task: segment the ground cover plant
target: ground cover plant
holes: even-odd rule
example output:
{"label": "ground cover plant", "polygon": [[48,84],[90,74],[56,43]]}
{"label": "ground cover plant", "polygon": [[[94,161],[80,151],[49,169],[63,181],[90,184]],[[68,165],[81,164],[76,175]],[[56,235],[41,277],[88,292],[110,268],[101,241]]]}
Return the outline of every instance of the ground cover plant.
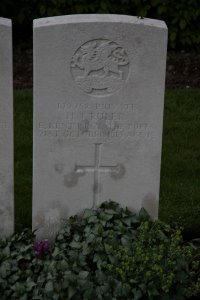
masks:
{"label": "ground cover plant", "polygon": [[150,300],[180,300],[199,295],[200,291],[200,247],[198,248],[199,240],[196,240],[196,245],[183,243],[180,229],[159,221],[152,222],[143,208],[137,216],[127,209],[121,208],[116,202],[104,202],[98,210],[86,209],[82,215],[72,217],[65,221],[65,225],[59,232],[51,246],[46,240],[40,241],[35,240],[34,233],[28,230],[17,234],[8,239],[0,239],[0,300],[13,299],[25,300],[30,299],[36,300],[43,299],[68,299],[77,300],[82,299],[113,300],[124,299],[129,300],[133,299]]}
{"label": "ground cover plant", "polygon": [[[191,89],[180,90],[172,89],[166,91],[165,102],[162,156],[160,197],[160,208],[159,215],[160,219],[170,223],[175,221],[184,227],[184,232],[190,238],[200,235],[199,231],[200,225],[200,208],[199,204],[200,194],[200,141],[199,137],[200,127],[200,89]],[[25,227],[31,226],[31,217],[32,161],[32,90],[17,90],[15,93],[14,109],[15,115],[15,199],[16,229],[21,229]]]}

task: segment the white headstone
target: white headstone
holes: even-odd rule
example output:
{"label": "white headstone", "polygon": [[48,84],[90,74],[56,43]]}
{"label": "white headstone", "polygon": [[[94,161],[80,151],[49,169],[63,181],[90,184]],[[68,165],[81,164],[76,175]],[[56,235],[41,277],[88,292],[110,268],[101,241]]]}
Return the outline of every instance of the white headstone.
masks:
{"label": "white headstone", "polygon": [[33,167],[33,228],[39,228],[38,236],[49,237],[56,232],[61,219],[77,213],[87,207],[95,207],[102,202],[110,199],[137,211],[143,206],[153,218],[157,218],[158,214],[160,168],[162,136],[163,110],[167,40],[167,27],[163,21],[118,15],[72,15],[34,20],[34,132]]}
{"label": "white headstone", "polygon": [[2,18],[0,18],[0,236],[7,236],[13,233],[14,227],[14,216],[13,193],[13,91],[12,68],[12,29],[11,20]]}

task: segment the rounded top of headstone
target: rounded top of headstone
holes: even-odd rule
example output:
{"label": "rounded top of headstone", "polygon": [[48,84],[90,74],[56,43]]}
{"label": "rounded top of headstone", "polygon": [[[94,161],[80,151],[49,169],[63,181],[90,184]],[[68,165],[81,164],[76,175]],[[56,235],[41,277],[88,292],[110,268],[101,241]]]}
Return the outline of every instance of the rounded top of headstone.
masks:
{"label": "rounded top of headstone", "polygon": [[9,26],[10,27],[12,23],[10,19],[6,18],[4,18],[0,17],[0,25],[7,26]]}
{"label": "rounded top of headstone", "polygon": [[88,23],[92,22],[103,23],[126,23],[140,25],[156,27],[167,29],[166,23],[164,21],[153,19],[136,17],[136,16],[123,15],[109,14],[78,14],[74,15],[68,15],[51,17],[45,18],[35,19],[33,22],[35,28],[38,27],[42,27],[56,25],[60,25],[74,23]]}

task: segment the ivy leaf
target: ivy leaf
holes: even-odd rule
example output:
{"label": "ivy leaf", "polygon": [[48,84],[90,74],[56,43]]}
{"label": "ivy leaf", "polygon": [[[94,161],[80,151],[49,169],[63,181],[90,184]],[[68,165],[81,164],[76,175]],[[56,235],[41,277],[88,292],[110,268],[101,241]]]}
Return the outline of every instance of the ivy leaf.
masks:
{"label": "ivy leaf", "polygon": [[60,266],[61,271],[65,271],[69,266],[67,261],[64,259],[63,258],[60,262],[59,268]]}
{"label": "ivy leaf", "polygon": [[107,222],[107,221],[100,219],[100,221],[101,225],[105,227],[105,226]]}
{"label": "ivy leaf", "polygon": [[82,246],[80,242],[73,241],[69,244],[71,248],[80,249],[81,249]]}
{"label": "ivy leaf", "polygon": [[53,283],[52,281],[48,281],[45,286],[45,291],[48,293],[52,292],[54,290]]}
{"label": "ivy leaf", "polygon": [[111,249],[111,246],[108,244],[104,244],[105,250],[106,253],[109,254]]}
{"label": "ivy leaf", "polygon": [[58,234],[56,238],[57,241],[60,241],[64,239],[64,238],[63,234]]}
{"label": "ivy leaf", "polygon": [[132,291],[134,295],[134,300],[138,300],[142,298],[142,292],[138,289],[134,289],[136,288],[132,289]]}
{"label": "ivy leaf", "polygon": [[144,208],[140,208],[142,209],[139,211],[139,216],[140,220],[144,221],[145,220],[149,220],[150,218],[149,214],[147,212]]}
{"label": "ivy leaf", "polygon": [[27,300],[27,295],[25,294],[18,299],[20,300]]}
{"label": "ivy leaf", "polygon": [[53,252],[52,255],[54,257],[55,257],[60,253],[60,249],[57,247],[55,247]]}
{"label": "ivy leaf", "polygon": [[1,249],[1,255],[5,256],[9,256],[10,254],[10,248],[8,244],[2,251]]}
{"label": "ivy leaf", "polygon": [[69,285],[68,292],[68,298],[66,299],[71,299],[75,294],[76,293],[76,289],[74,287],[70,286]]}
{"label": "ivy leaf", "polygon": [[83,255],[84,256],[90,253],[90,248],[88,247],[88,243],[84,242],[82,244],[82,251],[81,252]]}
{"label": "ivy leaf", "polygon": [[2,278],[6,278],[9,273],[10,269],[10,265],[9,262],[5,261],[5,263],[4,261],[0,267],[0,275]]}
{"label": "ivy leaf", "polygon": [[95,237],[96,236],[92,233],[88,235],[87,240],[86,240],[88,244],[94,241]]}
{"label": "ivy leaf", "polygon": [[17,282],[19,280],[19,276],[15,274],[13,274],[11,278],[9,280],[9,284],[13,284]]}
{"label": "ivy leaf", "polygon": [[98,220],[97,216],[92,215],[92,217],[91,215],[88,219],[88,223],[97,223],[98,221]]}
{"label": "ivy leaf", "polygon": [[86,219],[92,216],[95,216],[96,214],[96,212],[92,209],[85,209],[84,211],[83,218]]}
{"label": "ivy leaf", "polygon": [[26,289],[29,293],[31,291],[34,286],[36,286],[36,283],[32,281],[28,281],[26,285]]}
{"label": "ivy leaf", "polygon": [[96,263],[97,263],[97,267],[100,271],[102,263],[102,259],[100,255],[99,254],[95,254],[94,257],[93,262]]}
{"label": "ivy leaf", "polygon": [[123,223],[130,227],[133,220],[134,220],[133,216],[128,217],[130,216],[123,218],[122,221]]}
{"label": "ivy leaf", "polygon": [[64,276],[67,280],[69,284],[69,280],[72,275],[72,272],[70,271],[65,271],[64,274]]}
{"label": "ivy leaf", "polygon": [[80,271],[78,276],[79,276],[80,279],[86,279],[88,277],[89,273],[88,271]]}
{"label": "ivy leaf", "polygon": [[112,220],[113,214],[108,214],[104,212],[101,212],[99,216],[100,220],[107,221],[109,221],[111,218]]}
{"label": "ivy leaf", "polygon": [[130,239],[127,237],[122,237],[121,240],[122,245],[128,247],[130,247],[131,243]]}

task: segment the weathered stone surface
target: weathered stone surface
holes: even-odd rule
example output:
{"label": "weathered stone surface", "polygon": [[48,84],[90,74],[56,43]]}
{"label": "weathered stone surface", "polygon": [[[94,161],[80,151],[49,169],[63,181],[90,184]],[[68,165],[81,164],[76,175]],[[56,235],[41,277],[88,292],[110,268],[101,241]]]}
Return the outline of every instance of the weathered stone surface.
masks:
{"label": "weathered stone surface", "polygon": [[109,198],[137,211],[143,206],[156,219],[158,215],[160,164],[162,136],[163,108],[167,39],[167,29],[165,23],[161,21],[148,19],[141,19],[131,16],[109,15],[75,15],[40,19],[34,21],[34,124],[33,181],[33,229],[38,228],[38,237],[50,237],[58,230],[60,220],[78,212],[87,207],[94,207]]}
{"label": "weathered stone surface", "polygon": [[13,233],[14,227],[14,216],[13,193],[13,90],[12,83],[13,85],[12,76],[12,28],[11,21],[8,19],[0,18],[0,236],[7,236]]}

